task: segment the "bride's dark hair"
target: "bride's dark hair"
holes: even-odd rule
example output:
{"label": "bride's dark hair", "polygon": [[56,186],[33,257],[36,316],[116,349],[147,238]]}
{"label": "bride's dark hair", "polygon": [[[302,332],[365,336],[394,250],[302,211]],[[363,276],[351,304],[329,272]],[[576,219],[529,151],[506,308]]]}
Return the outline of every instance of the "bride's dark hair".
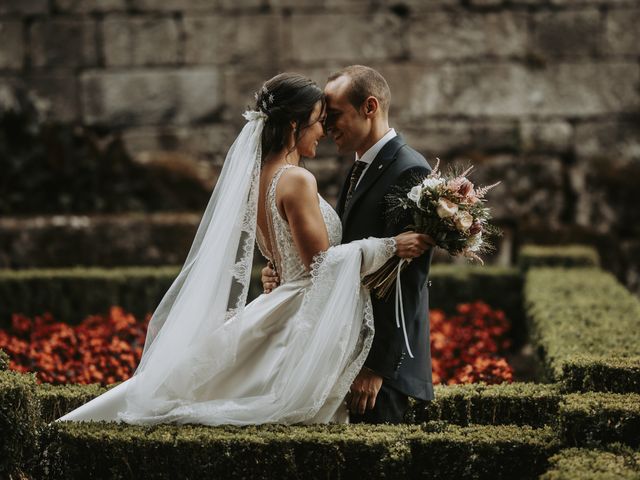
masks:
{"label": "bride's dark hair", "polygon": [[275,76],[267,81],[259,92],[257,92],[255,109],[266,113],[268,117],[265,123],[262,135],[262,151],[263,159],[268,153],[281,151],[286,145],[286,139],[291,129],[291,122],[295,122],[297,126],[294,136],[295,144],[297,144],[303,130],[309,126],[309,119],[316,103],[320,100],[324,109],[325,103],[323,91],[315,82],[299,74],[286,72]]}

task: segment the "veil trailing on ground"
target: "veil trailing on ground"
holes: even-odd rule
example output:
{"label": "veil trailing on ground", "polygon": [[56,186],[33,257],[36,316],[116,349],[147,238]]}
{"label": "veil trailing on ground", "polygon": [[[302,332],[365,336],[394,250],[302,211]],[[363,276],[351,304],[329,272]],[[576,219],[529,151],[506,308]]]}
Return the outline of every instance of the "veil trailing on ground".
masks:
{"label": "veil trailing on ground", "polygon": [[[127,391],[127,411],[165,411],[183,403],[196,388],[215,374],[216,368],[233,362],[236,329],[223,328],[233,320],[238,320],[243,314],[249,286],[255,239],[257,203],[261,162],[261,136],[266,117],[263,112],[247,111],[244,115],[247,122],[228,152],[220,176],[204,213],[186,260],[179,274],[157,307],[150,321],[141,360]],[[197,348],[199,338],[207,337],[214,330],[218,331],[215,337],[220,344],[207,346],[215,355],[200,356],[202,363],[194,365],[193,347]]]}

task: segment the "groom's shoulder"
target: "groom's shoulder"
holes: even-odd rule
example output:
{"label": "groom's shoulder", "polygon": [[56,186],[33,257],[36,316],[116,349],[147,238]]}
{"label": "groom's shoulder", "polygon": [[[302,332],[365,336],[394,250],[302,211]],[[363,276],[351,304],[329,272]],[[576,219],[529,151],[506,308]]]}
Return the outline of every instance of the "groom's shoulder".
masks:
{"label": "groom's shoulder", "polygon": [[431,171],[430,165],[422,154],[403,141],[403,145],[399,149],[397,153],[397,161],[399,169],[403,171],[410,169],[415,169],[420,170],[424,169]]}

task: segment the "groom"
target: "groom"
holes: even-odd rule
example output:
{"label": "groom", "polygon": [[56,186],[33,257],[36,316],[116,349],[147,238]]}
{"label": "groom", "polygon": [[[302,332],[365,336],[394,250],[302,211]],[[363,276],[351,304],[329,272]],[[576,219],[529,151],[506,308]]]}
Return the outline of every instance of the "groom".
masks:
{"label": "groom", "polygon": [[[355,152],[355,160],[341,190],[336,209],[342,220],[343,230],[342,243],[369,237],[392,237],[408,229],[411,218],[386,219],[384,197],[397,186],[406,187],[416,174],[425,176],[432,170],[424,157],[410,147],[388,124],[390,92],[387,82],[381,74],[366,66],[352,65],[330,75],[325,90],[327,105],[326,130],[336,144],[340,155]],[[408,396],[423,400],[434,399],[431,371],[428,307],[428,275],[433,249],[429,249],[426,253],[412,261],[401,275],[405,319],[409,345],[414,358],[409,357],[402,330],[396,326],[394,294],[384,301],[371,294],[375,331],[373,343],[364,366],[353,382],[348,399],[351,423],[401,423],[409,405]],[[275,272],[267,267],[263,271],[263,284],[267,292],[277,284]]]}

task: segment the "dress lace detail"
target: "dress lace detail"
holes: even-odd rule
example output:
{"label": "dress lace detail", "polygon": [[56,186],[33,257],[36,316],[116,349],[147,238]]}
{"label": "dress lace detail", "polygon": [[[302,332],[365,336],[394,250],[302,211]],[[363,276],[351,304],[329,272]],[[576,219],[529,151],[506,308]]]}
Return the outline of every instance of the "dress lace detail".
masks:
{"label": "dress lace detail", "polygon": [[[264,243],[262,234],[257,236],[259,248],[263,255],[273,262],[280,277],[281,283],[295,281],[309,275],[295,246],[289,225],[282,217],[277,207],[276,198],[276,191],[278,183],[283,173],[295,165],[284,165],[277,170],[272,179],[265,200],[266,205],[268,233],[272,252],[270,252]],[[333,208],[318,194],[320,208],[327,229],[330,245],[335,246],[340,244],[342,233],[342,228],[340,220]]]}

